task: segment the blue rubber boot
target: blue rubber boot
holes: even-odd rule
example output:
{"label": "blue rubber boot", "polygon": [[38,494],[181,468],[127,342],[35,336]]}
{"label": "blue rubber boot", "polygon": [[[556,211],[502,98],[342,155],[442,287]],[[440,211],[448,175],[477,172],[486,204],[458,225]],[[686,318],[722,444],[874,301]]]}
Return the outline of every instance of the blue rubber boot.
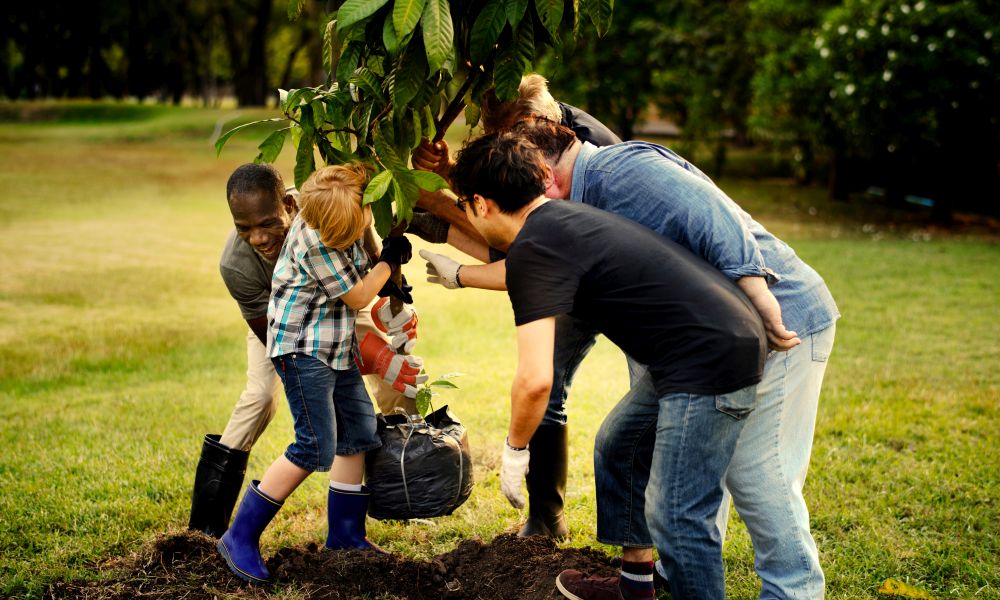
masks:
{"label": "blue rubber boot", "polygon": [[328,495],[328,534],[326,545],[327,549],[355,549],[372,550],[384,554],[388,554],[366,538],[366,520],[370,491],[364,487],[359,492],[339,490],[331,486]]}
{"label": "blue rubber boot", "polygon": [[224,559],[232,572],[238,577],[248,582],[257,584],[270,582],[270,575],[265,566],[259,550],[260,535],[276,514],[283,504],[269,497],[258,488],[259,481],[253,480],[248,487],[233,522],[217,544],[217,549]]}

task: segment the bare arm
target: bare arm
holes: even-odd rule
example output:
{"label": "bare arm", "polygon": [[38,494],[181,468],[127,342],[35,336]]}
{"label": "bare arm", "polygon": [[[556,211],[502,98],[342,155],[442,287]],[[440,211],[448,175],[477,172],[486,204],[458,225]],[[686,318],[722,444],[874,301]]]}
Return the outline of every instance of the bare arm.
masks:
{"label": "bare arm", "polygon": [[736,280],[737,284],[750,300],[762,318],[768,340],[768,344],[771,349],[779,351],[786,351],[798,345],[801,341],[794,331],[788,331],[783,325],[780,305],[768,287],[764,277],[747,276]]}
{"label": "bare arm", "polygon": [[267,342],[267,335],[268,321],[266,316],[261,316],[246,321],[250,329],[266,348]]}
{"label": "bare arm", "polygon": [[553,379],[553,361],[555,330],[555,317],[547,317],[517,327],[518,353],[518,365],[511,392],[511,419],[508,434],[508,443],[513,447],[526,447],[545,414]]}
{"label": "bare arm", "polygon": [[507,290],[505,276],[506,275],[505,260],[495,262],[481,265],[463,265],[459,272],[459,278],[463,287],[502,291]]}
{"label": "bare arm", "polygon": [[360,310],[364,308],[374,299],[378,292],[385,284],[392,272],[391,266],[384,262],[378,262],[358,283],[347,292],[339,297],[351,308],[356,310]]}

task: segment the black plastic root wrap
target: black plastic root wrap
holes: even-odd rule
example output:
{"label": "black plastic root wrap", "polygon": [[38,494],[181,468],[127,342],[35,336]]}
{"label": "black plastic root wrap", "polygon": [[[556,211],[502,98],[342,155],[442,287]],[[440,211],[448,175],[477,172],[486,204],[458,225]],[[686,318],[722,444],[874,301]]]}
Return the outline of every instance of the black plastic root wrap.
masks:
{"label": "black plastic root wrap", "polygon": [[412,420],[402,415],[378,416],[378,434],[382,442],[382,447],[366,454],[366,484],[371,492],[368,515],[381,520],[391,519],[396,520],[437,517],[450,514],[467,500],[473,487],[472,465],[466,430],[446,405],[430,414],[423,420]]}

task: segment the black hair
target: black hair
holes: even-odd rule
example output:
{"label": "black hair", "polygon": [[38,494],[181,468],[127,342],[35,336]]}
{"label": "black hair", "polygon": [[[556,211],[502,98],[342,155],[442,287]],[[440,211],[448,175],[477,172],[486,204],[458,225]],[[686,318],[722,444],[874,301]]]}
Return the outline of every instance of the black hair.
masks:
{"label": "black hair", "polygon": [[459,196],[468,199],[477,194],[495,201],[503,213],[514,213],[545,192],[546,165],[541,153],[535,145],[509,133],[492,133],[473,140],[458,154],[457,162],[451,173],[453,188]]}
{"label": "black hair", "polygon": [[272,165],[264,163],[248,163],[240,166],[232,173],[227,183],[226,196],[231,203],[235,196],[258,192],[272,192],[275,203],[279,202],[285,195],[285,187],[281,175]]}

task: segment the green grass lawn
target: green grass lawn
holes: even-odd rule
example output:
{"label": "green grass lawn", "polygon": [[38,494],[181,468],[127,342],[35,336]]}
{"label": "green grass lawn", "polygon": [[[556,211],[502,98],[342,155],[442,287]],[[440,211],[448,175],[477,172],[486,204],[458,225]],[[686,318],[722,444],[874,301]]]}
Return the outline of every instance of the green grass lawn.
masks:
{"label": "green grass lawn", "polygon": [[[204,432],[220,432],[244,382],[244,323],[218,276],[217,257],[231,225],[223,190],[230,170],[254,156],[260,135],[238,135],[217,159],[210,140],[220,121],[238,117],[234,111],[173,109],[130,112],[127,119],[66,118],[34,123],[0,122],[0,311],[0,596],[38,596],[52,579],[99,577],[96,567],[140,548],[156,535],[185,526],[193,473]],[[844,314],[824,387],[807,494],[831,598],[871,598],[887,577],[904,581],[939,598],[1000,598],[1000,487],[997,472],[1000,461],[1000,248],[994,238],[867,222],[858,206],[829,203],[821,190],[795,188],[784,182],[723,181],[721,185],[825,276]],[[459,370],[461,390],[441,395],[469,428],[478,482],[472,497],[456,514],[424,527],[370,522],[369,534],[389,550],[423,558],[451,549],[460,537],[490,538],[517,525],[520,516],[500,494],[496,473],[508,415],[508,393],[516,356],[511,312],[505,295],[473,290],[450,291],[424,282],[422,260],[406,267],[421,315],[419,347],[431,376]],[[572,459],[568,507],[573,545],[593,545],[594,511],[591,452],[593,436],[604,414],[628,387],[624,361],[617,350],[602,340],[581,369],[571,397]],[[325,533],[325,485],[317,475],[292,497],[264,539],[265,554],[287,545],[320,540]],[[756,598],[757,586],[749,537],[734,513],[725,550],[731,598]],[[283,408],[252,454],[248,473],[258,476],[291,439],[290,417]],[[278,165],[290,179],[291,159],[287,151]]]}

